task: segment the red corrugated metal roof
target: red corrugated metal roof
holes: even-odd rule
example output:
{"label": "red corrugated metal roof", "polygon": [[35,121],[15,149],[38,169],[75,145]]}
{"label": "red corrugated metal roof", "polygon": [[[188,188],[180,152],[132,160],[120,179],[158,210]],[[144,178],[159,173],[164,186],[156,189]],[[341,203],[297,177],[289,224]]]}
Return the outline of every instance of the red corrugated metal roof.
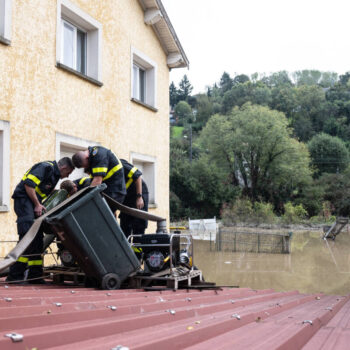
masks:
{"label": "red corrugated metal roof", "polygon": [[[276,292],[272,290],[254,290],[247,288],[225,288],[221,290],[187,290],[146,292],[142,290],[128,290],[106,291],[92,289],[45,286],[12,286],[6,287],[2,285],[0,289],[0,349],[79,349],[90,350],[113,349],[120,345],[130,349],[241,349],[297,349],[305,346],[305,349],[347,349],[350,335],[349,330],[350,306],[349,297],[301,294],[296,291],[286,292]],[[22,342],[14,342],[4,335],[9,333],[17,333],[23,335]]]}

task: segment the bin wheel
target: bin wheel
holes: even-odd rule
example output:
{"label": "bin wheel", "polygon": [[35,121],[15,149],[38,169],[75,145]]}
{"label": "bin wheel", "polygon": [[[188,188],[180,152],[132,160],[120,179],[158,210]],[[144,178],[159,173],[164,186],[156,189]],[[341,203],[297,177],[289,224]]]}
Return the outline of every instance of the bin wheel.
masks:
{"label": "bin wheel", "polygon": [[101,285],[102,289],[112,290],[121,288],[120,287],[121,283],[120,279],[118,275],[113,273],[107,273],[102,279]]}

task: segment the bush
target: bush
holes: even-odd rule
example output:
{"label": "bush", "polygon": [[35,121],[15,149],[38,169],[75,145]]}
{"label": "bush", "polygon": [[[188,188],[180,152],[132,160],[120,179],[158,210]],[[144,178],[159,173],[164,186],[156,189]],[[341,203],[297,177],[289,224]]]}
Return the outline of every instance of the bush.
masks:
{"label": "bush", "polygon": [[272,223],[276,222],[276,217],[273,211],[273,207],[271,203],[256,202],[254,205],[254,216],[257,222],[257,223],[261,223],[272,224]]}
{"label": "bush", "polygon": [[239,199],[232,204],[225,204],[222,209],[221,214],[222,220],[224,225],[228,225],[240,222],[261,224],[259,223],[266,223],[270,224],[276,222],[276,217],[273,212],[273,208],[272,204],[268,203],[257,202],[253,205],[250,200],[246,199]]}
{"label": "bush", "polygon": [[225,225],[229,225],[234,223],[243,222],[250,222],[252,217],[253,211],[253,207],[251,201],[247,199],[238,199],[232,204],[224,204],[221,213],[222,220]]}
{"label": "bush", "polygon": [[294,205],[290,202],[289,202],[284,205],[284,209],[285,211],[283,216],[282,217],[282,221],[285,223],[289,224],[301,222],[306,218],[307,214],[307,212],[301,204],[293,206]]}

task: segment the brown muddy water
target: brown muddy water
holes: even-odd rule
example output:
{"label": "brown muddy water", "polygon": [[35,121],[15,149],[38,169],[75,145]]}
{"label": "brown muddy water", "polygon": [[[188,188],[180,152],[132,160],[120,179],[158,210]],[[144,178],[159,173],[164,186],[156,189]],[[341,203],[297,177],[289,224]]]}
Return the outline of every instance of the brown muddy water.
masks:
{"label": "brown muddy water", "polygon": [[278,291],[284,291],[297,290],[304,293],[322,292],[328,294],[350,294],[350,233],[346,229],[337,236],[335,241],[329,240],[323,241],[321,232],[297,232],[293,234],[291,245],[291,254],[244,253],[240,252],[218,252],[210,249],[210,241],[194,241],[194,262],[197,267],[202,270],[206,281],[216,282],[217,285],[228,285],[258,289],[265,289],[272,288]]}

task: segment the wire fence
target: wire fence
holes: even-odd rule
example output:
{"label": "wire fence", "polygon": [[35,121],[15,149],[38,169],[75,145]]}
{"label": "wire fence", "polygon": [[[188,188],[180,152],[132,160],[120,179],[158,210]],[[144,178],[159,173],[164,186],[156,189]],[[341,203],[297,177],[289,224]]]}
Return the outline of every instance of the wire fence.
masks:
{"label": "wire fence", "polygon": [[230,252],[241,252],[264,253],[270,253],[289,254],[291,250],[291,244],[292,232],[261,232],[251,231],[253,232],[240,231],[235,227],[224,227],[219,229],[219,230],[215,237],[210,237],[210,250]]}

